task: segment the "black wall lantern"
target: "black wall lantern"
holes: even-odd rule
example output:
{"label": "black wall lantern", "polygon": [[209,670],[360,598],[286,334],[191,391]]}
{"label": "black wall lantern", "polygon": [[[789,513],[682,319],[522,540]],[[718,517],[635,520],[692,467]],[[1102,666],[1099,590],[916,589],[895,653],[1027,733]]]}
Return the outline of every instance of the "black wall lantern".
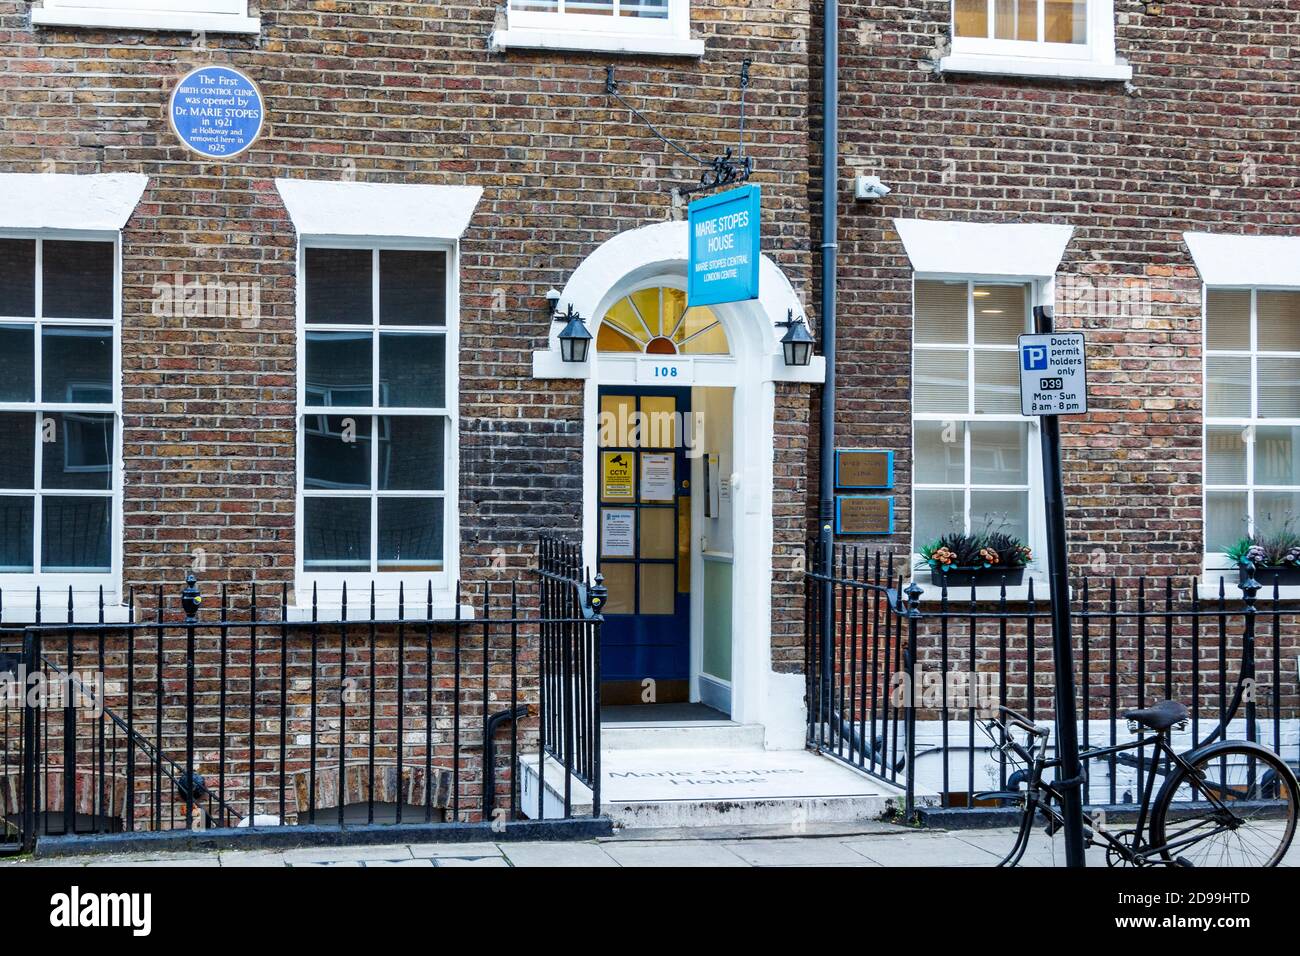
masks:
{"label": "black wall lantern", "polygon": [[794,318],[792,310],[788,310],[788,316],[786,321],[776,323],[777,327],[782,327],[787,330],[781,340],[784,354],[784,361],[787,366],[806,366],[810,364],[814,342],[814,338],[806,327],[804,317]]}
{"label": "black wall lantern", "polygon": [[581,315],[574,310],[572,304],[568,304],[566,313],[562,315],[556,312],[555,320],[568,322],[558,336],[563,362],[581,363],[586,361],[592,338]]}

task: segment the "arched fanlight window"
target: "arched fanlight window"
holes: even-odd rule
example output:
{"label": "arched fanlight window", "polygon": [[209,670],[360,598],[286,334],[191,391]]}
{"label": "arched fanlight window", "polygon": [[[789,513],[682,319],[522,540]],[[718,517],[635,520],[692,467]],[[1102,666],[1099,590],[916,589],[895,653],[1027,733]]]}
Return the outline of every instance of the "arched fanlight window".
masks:
{"label": "arched fanlight window", "polygon": [[653,355],[713,355],[729,353],[729,345],[724,328],[714,312],[707,307],[686,308],[686,294],[682,290],[666,287],[640,290],[616,302],[603,317],[597,337],[597,347],[599,351],[643,353]]}

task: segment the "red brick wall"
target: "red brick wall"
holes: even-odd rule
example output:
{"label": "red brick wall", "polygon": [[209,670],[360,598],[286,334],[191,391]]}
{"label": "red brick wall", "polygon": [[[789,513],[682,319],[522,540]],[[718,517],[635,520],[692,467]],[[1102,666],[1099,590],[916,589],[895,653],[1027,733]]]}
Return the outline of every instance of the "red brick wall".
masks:
{"label": "red brick wall", "polygon": [[[739,63],[754,58],[746,115],[747,143],[764,190],[764,247],[801,291],[810,283],[807,194],[807,7],[803,1],[749,6],[718,0],[693,3],[693,29],[708,45],[702,60],[543,53],[492,54],[486,48],[498,6],[489,0],[399,4],[326,0],[263,0],[261,37],[207,36],[205,51],[180,34],[30,28],[29,3],[0,0],[0,172],[139,172],[151,182],[125,231],[123,328],[126,587],[167,586],[170,606],[197,549],[204,550],[207,597],[220,581],[231,585],[231,606],[243,610],[249,581],[274,590],[293,576],[295,457],[295,235],[272,181],[279,176],[374,182],[481,185],[485,193],[460,250],[461,572],[467,579],[527,578],[539,531],[577,534],[581,504],[581,390],[575,384],[531,379],[531,352],[544,345],[550,327],[545,296],[601,243],[617,233],[678,215],[670,189],[698,179],[695,169],[603,94],[606,64],[616,64],[623,93],[669,136],[708,157],[737,141]],[[200,162],[181,147],[165,121],[165,102],[174,83],[190,69],[208,62],[239,67],[259,84],[268,104],[267,126],[255,147],[229,163]],[[261,313],[251,329],[242,318],[164,318],[153,315],[154,283],[188,280],[258,283]],[[210,737],[217,658],[203,659],[199,770],[214,781],[217,756]],[[797,514],[803,493],[797,454],[783,460],[777,507]],[[270,705],[259,746],[269,771],[279,760],[268,748],[279,723]],[[795,388],[780,407],[795,423],[806,411],[807,393]],[[391,738],[395,707],[389,679],[376,702]],[[471,767],[460,782],[462,799],[472,801],[481,782]],[[229,647],[236,662],[247,661],[248,639],[236,631]],[[165,689],[169,707],[182,704],[183,682]],[[171,716],[163,734],[174,758],[177,729]],[[503,707],[507,690],[496,682],[490,706]],[[380,656],[391,655],[393,636],[380,631]],[[783,549],[803,532],[782,526]],[[521,694],[533,701],[536,691],[526,673]],[[232,776],[247,757],[227,756]]]}
{"label": "red brick wall", "polygon": [[[671,187],[694,181],[699,173],[603,94],[606,63],[616,64],[623,92],[670,136],[703,154],[736,142],[739,61],[755,59],[745,125],[764,194],[764,247],[800,288],[808,284],[806,4],[742,6],[720,0],[692,4],[693,29],[708,45],[702,60],[543,53],[492,54],[486,48],[498,6],[488,0],[427,4],[278,0],[263,1],[261,37],[207,36],[207,51],[195,51],[184,34],[30,28],[29,4],[5,0],[0,8],[0,171],[143,172],[151,182],[124,235],[124,338],[127,585],[178,581],[197,547],[205,550],[209,577],[237,585],[292,577],[294,531],[295,237],[272,181],[276,177],[483,185],[486,193],[463,241],[461,267],[462,551],[466,578],[482,575],[492,555],[505,552],[505,568],[526,566],[539,530],[577,531],[580,507],[580,391],[531,377],[531,353],[548,335],[545,290],[559,286],[593,248],[614,234],[672,216]],[[229,163],[205,163],[186,153],[168,128],[163,105],[177,78],[203,62],[235,65],[258,82],[268,102],[267,128],[253,149]],[[160,319],[151,314],[153,284],[179,272],[190,279],[259,282],[262,314],[254,330],[238,319]]]}
{"label": "red brick wall", "polygon": [[807,548],[809,529],[803,507],[810,486],[815,489],[817,473],[808,471],[809,448],[816,441],[809,429],[809,386],[783,383],[777,386],[774,431],[774,459],[773,526],[774,530],[773,569],[773,626],[772,643],[773,667],[780,671],[797,672],[801,670],[804,654],[804,572],[808,559]]}
{"label": "red brick wall", "polygon": [[[842,154],[841,181],[838,443],[896,450],[898,486],[896,549],[906,549],[909,539],[911,269],[891,222],[894,217],[994,222],[1056,222],[1075,226],[1060,277],[1144,290],[1150,304],[1136,316],[1081,314],[1073,302],[1057,297],[1058,327],[1082,328],[1089,337],[1092,413],[1063,425],[1073,558],[1099,574],[1194,573],[1201,555],[1201,284],[1181,237],[1183,230],[1276,234],[1295,233],[1300,222],[1300,156],[1294,148],[1299,92],[1291,66],[1300,37],[1295,6],[1258,2],[1189,2],[1154,4],[1117,0],[1117,47],[1134,68],[1133,85],[933,74],[929,61],[948,30],[949,0],[865,1],[841,3]],[[847,189],[856,172],[879,175],[894,191],[884,202],[854,203]],[[820,7],[812,10],[819,34]]]}

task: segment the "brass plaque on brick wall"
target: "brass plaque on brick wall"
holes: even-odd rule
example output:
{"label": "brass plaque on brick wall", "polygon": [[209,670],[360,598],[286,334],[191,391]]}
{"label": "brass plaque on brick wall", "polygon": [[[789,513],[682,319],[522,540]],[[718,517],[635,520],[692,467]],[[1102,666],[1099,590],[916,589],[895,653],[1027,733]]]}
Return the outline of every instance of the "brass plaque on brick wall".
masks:
{"label": "brass plaque on brick wall", "polygon": [[893,496],[871,496],[841,495],[836,497],[836,533],[847,535],[891,534],[893,530]]}
{"label": "brass plaque on brick wall", "polygon": [[880,450],[844,449],[837,449],[835,466],[836,474],[836,486],[844,488],[893,488],[893,452]]}

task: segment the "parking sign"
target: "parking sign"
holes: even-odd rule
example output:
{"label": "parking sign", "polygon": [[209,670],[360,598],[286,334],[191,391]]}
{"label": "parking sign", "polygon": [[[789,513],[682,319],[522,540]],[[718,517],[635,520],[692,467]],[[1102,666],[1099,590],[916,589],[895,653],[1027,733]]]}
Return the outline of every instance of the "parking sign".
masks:
{"label": "parking sign", "polygon": [[1087,413],[1087,394],[1085,340],[1081,332],[1029,334],[1019,336],[1019,362],[1022,414],[1029,416],[1071,415]]}

